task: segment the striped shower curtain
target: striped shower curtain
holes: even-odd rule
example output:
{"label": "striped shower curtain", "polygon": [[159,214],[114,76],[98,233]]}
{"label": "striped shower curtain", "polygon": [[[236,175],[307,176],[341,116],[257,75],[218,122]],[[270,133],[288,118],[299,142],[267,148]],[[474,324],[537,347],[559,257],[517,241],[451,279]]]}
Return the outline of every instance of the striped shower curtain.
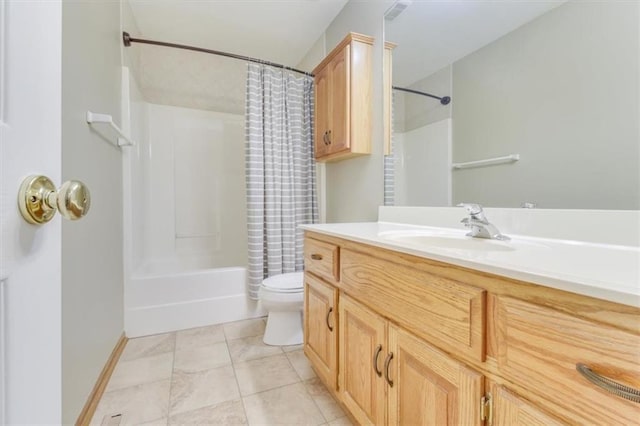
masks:
{"label": "striped shower curtain", "polygon": [[316,223],[318,215],[313,147],[313,78],[262,65],[249,63],[248,67],[246,97],[246,122],[245,133],[248,245],[248,290],[250,298],[257,299],[259,287],[265,277],[303,270],[303,233],[297,226],[301,224]]}
{"label": "striped shower curtain", "polygon": [[390,131],[391,135],[390,146],[390,153],[384,156],[383,168],[384,196],[384,206],[395,206],[395,162],[394,141],[395,137],[394,132],[394,115],[395,97],[392,91],[392,98],[390,116],[390,123],[391,128]]}

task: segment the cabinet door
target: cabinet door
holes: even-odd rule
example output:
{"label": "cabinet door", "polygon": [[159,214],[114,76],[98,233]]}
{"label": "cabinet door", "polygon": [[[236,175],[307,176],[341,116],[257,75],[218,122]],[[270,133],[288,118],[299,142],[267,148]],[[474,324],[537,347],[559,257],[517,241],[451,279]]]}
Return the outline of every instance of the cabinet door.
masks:
{"label": "cabinet door", "polygon": [[339,390],[342,401],[357,421],[361,424],[385,424],[386,397],[384,376],[376,372],[382,373],[384,360],[387,352],[385,342],[386,321],[363,306],[346,296],[341,295],[339,303],[339,325],[340,329],[339,338]]}
{"label": "cabinet door", "polygon": [[329,113],[330,115],[330,87],[329,76],[330,70],[328,66],[321,70],[316,74],[314,79],[315,95],[315,157],[319,158],[328,154],[327,136],[330,126]]}
{"label": "cabinet door", "polygon": [[389,389],[389,425],[481,425],[481,421],[479,409],[484,387],[484,377],[432,346],[396,326],[389,325],[389,347],[394,355],[390,367],[390,378],[394,383]]}
{"label": "cabinet door", "polygon": [[492,426],[515,426],[524,425],[539,426],[559,426],[563,424],[545,413],[534,405],[511,392],[501,385],[494,384],[492,387],[493,411]]}
{"label": "cabinet door", "polygon": [[304,309],[304,352],[314,367],[316,372],[326,385],[332,389],[337,389],[337,336],[336,319],[337,291],[330,285],[306,273],[304,278],[305,286]]}
{"label": "cabinet door", "polygon": [[350,143],[350,82],[350,56],[351,46],[349,44],[335,56],[327,66],[330,73],[330,91],[331,101],[330,116],[329,153],[335,153],[350,149]]}

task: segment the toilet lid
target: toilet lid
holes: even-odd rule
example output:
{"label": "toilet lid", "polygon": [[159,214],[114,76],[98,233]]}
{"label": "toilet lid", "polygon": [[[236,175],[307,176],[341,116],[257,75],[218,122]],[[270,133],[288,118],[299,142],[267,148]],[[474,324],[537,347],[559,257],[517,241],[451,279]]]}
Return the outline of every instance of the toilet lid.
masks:
{"label": "toilet lid", "polygon": [[291,273],[287,273],[267,278],[263,280],[262,285],[266,288],[272,290],[283,292],[288,292],[299,291],[303,289],[303,272],[295,272]]}

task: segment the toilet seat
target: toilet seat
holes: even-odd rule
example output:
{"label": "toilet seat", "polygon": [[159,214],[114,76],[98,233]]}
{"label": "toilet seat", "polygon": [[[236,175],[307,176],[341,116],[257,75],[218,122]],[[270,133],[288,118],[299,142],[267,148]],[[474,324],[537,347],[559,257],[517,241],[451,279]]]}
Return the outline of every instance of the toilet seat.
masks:
{"label": "toilet seat", "polygon": [[298,293],[303,291],[303,272],[296,272],[292,273],[287,273],[267,278],[262,282],[261,287],[271,292],[280,293]]}

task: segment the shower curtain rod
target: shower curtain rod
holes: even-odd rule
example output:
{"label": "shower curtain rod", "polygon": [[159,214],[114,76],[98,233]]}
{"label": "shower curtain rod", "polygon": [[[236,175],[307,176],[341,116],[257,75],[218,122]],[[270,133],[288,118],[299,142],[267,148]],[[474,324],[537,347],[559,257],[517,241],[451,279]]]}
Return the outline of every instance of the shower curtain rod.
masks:
{"label": "shower curtain rod", "polygon": [[392,86],[393,89],[410,93],[416,94],[433,98],[439,100],[442,105],[446,105],[450,103],[451,99],[449,96],[439,97],[428,93],[415,90],[411,89],[403,88],[396,86]]}
{"label": "shower curtain rod", "polygon": [[264,60],[241,55],[214,50],[191,46],[152,40],[133,38],[128,32],[124,31],[122,37],[124,46],[129,47],[133,43],[137,43],[154,45],[181,49],[194,51],[218,55],[241,60],[275,67],[299,73],[313,77],[313,74],[290,67],[280,64]]}

